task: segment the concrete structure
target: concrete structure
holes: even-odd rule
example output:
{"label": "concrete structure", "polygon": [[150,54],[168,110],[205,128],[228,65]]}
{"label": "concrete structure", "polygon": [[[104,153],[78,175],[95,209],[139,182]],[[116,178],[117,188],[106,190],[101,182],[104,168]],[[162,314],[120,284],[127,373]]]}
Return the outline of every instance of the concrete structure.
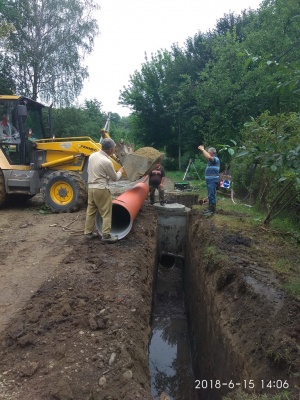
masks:
{"label": "concrete structure", "polygon": [[158,203],[153,206],[156,208],[158,215],[158,254],[167,253],[184,256],[185,254],[186,234],[187,216],[191,209],[184,206],[184,205],[176,203],[172,204],[167,204],[164,206],[162,206]]}

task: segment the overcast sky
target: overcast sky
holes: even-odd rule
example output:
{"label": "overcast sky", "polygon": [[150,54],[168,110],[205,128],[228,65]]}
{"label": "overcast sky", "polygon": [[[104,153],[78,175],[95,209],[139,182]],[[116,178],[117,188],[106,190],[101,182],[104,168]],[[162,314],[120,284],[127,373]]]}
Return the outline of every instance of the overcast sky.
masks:
{"label": "overcast sky", "polygon": [[118,105],[119,94],[123,87],[128,85],[130,76],[136,70],[140,71],[141,64],[145,62],[145,52],[149,55],[156,52],[160,49],[170,50],[172,43],[178,43],[182,48],[186,39],[199,31],[204,32],[214,28],[217,20],[223,17],[224,13],[233,12],[240,14],[241,10],[250,8],[257,9],[263,0],[98,0],[101,8],[97,13],[97,17],[101,34],[95,40],[94,52],[85,59],[88,67],[90,77],[85,83],[79,102],[85,100],[97,99],[103,104],[102,111],[109,112],[116,112],[122,116],[129,115],[130,110]]}

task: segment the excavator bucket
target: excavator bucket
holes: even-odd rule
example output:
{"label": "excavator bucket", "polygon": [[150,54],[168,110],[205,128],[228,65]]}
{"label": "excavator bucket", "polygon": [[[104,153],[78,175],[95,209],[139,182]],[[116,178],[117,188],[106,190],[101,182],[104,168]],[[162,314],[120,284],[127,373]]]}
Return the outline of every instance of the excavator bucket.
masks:
{"label": "excavator bucket", "polygon": [[147,159],[147,158],[132,153],[130,154],[126,154],[123,160],[123,164],[125,172],[127,177],[131,182],[135,181],[139,179],[143,176],[148,174],[151,170],[151,168],[155,165],[156,161],[156,160]]}
{"label": "excavator bucket", "polygon": [[124,144],[118,144],[116,147],[116,151],[119,159],[124,167],[125,172],[127,177],[131,182],[135,181],[148,174],[154,166],[158,159],[162,157],[162,153],[155,149],[151,147],[147,147],[141,148],[134,153],[131,146]]}

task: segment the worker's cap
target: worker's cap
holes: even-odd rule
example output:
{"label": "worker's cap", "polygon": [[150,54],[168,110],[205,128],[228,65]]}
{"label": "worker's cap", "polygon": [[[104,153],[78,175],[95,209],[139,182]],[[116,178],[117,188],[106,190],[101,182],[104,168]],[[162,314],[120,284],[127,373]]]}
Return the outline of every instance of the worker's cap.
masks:
{"label": "worker's cap", "polygon": [[109,138],[105,138],[105,140],[104,138],[101,144],[102,146],[102,150],[108,150],[115,147],[115,144],[113,140]]}

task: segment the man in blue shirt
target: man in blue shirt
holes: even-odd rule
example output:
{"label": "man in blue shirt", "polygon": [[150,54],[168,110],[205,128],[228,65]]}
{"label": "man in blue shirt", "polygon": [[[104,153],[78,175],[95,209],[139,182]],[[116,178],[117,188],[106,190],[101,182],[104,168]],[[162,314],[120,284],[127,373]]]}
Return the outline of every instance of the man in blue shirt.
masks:
{"label": "man in blue shirt", "polygon": [[217,152],[215,148],[211,147],[206,151],[203,145],[198,146],[198,148],[202,153],[208,161],[205,172],[205,180],[206,182],[208,199],[209,203],[208,208],[204,213],[205,215],[209,216],[215,213],[216,209],[216,192],[219,182],[219,178],[220,162],[217,156]]}

